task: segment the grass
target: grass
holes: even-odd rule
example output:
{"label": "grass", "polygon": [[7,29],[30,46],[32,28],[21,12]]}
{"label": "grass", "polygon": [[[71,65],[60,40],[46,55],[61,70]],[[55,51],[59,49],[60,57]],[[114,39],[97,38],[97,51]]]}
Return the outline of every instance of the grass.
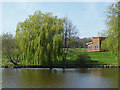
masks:
{"label": "grass", "polygon": [[[88,52],[89,57],[90,56],[92,61],[95,61],[99,63],[118,63],[118,61],[116,57],[109,52]],[[69,52],[67,56],[67,60],[69,61],[70,60],[76,60],[78,55],[81,53],[79,52],[85,52],[83,51],[87,52],[87,49],[85,48],[71,48],[70,47]]]}
{"label": "grass", "polygon": [[87,49],[83,48],[69,48],[69,51],[67,55],[67,60],[76,60],[78,56],[80,53],[81,52],[87,52]]}
{"label": "grass", "polygon": [[91,58],[91,60],[96,61],[98,61],[100,63],[118,63],[118,61],[116,57],[109,52],[89,52],[89,54]]}

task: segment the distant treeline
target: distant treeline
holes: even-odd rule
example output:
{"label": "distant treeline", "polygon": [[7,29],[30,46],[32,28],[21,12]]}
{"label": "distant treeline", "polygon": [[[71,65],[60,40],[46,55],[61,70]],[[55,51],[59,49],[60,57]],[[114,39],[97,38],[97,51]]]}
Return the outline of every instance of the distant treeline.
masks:
{"label": "distant treeline", "polygon": [[85,44],[92,41],[92,38],[82,38],[76,37],[72,37],[69,43],[69,45],[70,43],[69,48],[86,48],[89,47]]}

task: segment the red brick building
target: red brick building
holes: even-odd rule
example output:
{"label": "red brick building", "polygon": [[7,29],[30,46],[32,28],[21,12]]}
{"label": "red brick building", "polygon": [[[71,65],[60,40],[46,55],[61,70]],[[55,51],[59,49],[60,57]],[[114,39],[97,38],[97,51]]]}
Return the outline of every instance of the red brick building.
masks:
{"label": "red brick building", "polygon": [[101,41],[105,40],[105,37],[93,37],[93,38],[92,42],[86,43],[88,46],[88,52],[97,52],[101,51]]}

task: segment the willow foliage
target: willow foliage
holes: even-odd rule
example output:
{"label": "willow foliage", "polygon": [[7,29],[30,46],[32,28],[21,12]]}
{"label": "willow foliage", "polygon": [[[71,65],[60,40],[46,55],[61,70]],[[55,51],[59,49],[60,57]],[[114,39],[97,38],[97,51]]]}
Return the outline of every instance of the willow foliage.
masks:
{"label": "willow foliage", "polygon": [[56,16],[52,16],[52,14],[50,13],[45,13],[45,14],[40,11],[37,11],[33,14],[35,15],[30,16],[23,22],[18,23],[18,25],[16,31],[16,39],[19,46],[21,59],[22,64],[29,65],[50,65],[54,63],[54,61],[57,61],[58,59],[59,56],[60,58],[62,51],[62,45],[63,39],[62,35],[63,31],[63,25],[64,19],[61,19]]}
{"label": "willow foliage", "polygon": [[106,13],[107,19],[106,18],[107,32],[108,36],[106,38],[102,43],[102,48],[105,49],[109,50],[111,52],[117,56],[118,56],[118,47],[119,41],[118,43],[119,35],[119,24],[118,26],[119,22],[119,12],[120,12],[118,8],[118,3],[115,3],[110,6],[108,8]]}

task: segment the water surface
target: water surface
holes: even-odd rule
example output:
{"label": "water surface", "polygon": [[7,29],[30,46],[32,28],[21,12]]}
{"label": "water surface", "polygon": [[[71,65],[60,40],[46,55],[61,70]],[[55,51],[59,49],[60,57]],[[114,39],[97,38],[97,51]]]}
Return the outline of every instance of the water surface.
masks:
{"label": "water surface", "polygon": [[23,68],[25,69],[2,69],[2,78],[5,83],[6,84],[8,88],[118,88],[118,70],[116,69],[93,69],[95,68],[87,69],[64,69],[66,70],[60,69],[56,69],[56,68],[51,70],[47,69],[37,69],[31,68],[33,69],[27,68],[28,69]]}

